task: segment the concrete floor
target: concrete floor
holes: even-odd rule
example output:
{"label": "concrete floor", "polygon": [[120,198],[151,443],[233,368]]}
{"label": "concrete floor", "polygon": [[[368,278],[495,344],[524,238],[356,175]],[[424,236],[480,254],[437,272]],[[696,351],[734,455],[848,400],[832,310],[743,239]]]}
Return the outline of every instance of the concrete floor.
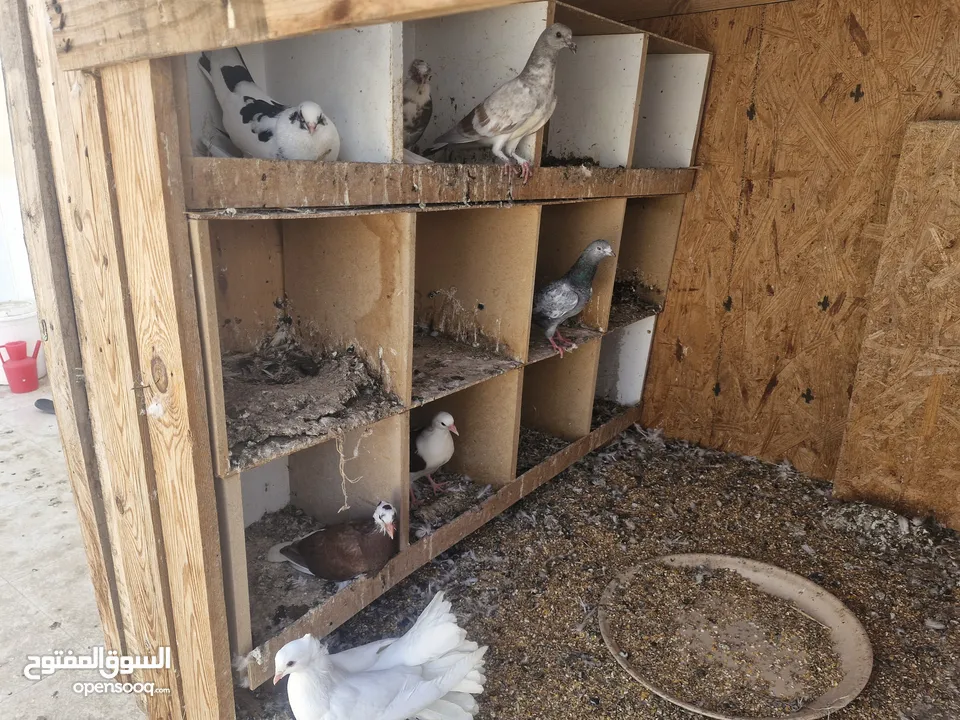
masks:
{"label": "concrete floor", "polygon": [[100,680],[97,672],[64,670],[33,682],[23,675],[27,655],[47,654],[54,650],[72,650],[78,654],[89,654],[91,647],[103,644],[103,637],[54,415],[43,414],[33,406],[37,398],[52,397],[44,380],[39,391],[14,396],[6,386],[0,386],[0,592],[0,719],[5,720],[54,720],[60,718],[75,720],[132,720],[141,716],[133,696],[116,694],[84,696],[73,691],[74,683]]}

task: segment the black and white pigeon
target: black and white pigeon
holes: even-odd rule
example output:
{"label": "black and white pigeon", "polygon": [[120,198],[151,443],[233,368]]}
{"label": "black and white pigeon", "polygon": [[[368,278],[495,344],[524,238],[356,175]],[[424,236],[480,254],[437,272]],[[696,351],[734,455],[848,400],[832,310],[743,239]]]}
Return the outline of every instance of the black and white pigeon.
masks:
{"label": "black and white pigeon", "polygon": [[[593,290],[592,284],[599,264],[605,257],[614,257],[615,253],[608,242],[602,239],[594,241],[583,251],[574,265],[564,276],[542,287],[535,293],[533,305],[533,322],[545,330],[545,335],[554,349],[558,350],[562,359],[565,348],[570,349],[574,344],[562,336],[559,330],[560,324],[580,313],[591,299]],[[559,339],[563,345],[558,345],[555,338]]]}
{"label": "black and white pigeon", "polygon": [[412,149],[420,139],[429,123],[432,116],[431,80],[433,76],[430,66],[424,60],[416,59],[410,64],[403,88],[404,149]]}
{"label": "black and white pigeon", "polygon": [[202,53],[198,62],[201,70],[210,82],[223,112],[223,126],[233,144],[246,155],[255,158],[319,161],[336,161],[339,155],[340,139],[336,126],[315,102],[307,101],[291,107],[278,102],[265,93],[254,81],[239,51],[235,47]]}
{"label": "black and white pigeon", "polygon": [[556,108],[555,76],[558,54],[564,49],[576,50],[571,29],[562,24],[555,22],[540,35],[524,68],[517,77],[500,86],[451,129],[436,139],[423,154],[430,155],[449,145],[475,145],[491,147],[494,156],[504,164],[504,171],[516,164],[525,183],[530,175],[530,162],[516,152],[520,141],[544,127]]}
{"label": "black and white pigeon", "polygon": [[438,592],[403,637],[384,639],[332,654],[323,643],[309,634],[286,644],[276,653],[274,685],[287,676],[287,695],[294,717],[299,720],[472,720],[479,708],[475,696],[484,692],[484,658],[487,648],[468,640],[443,592]]}
{"label": "black and white pigeon", "polygon": [[454,442],[451,434],[459,435],[453,416],[446,412],[441,412],[434,416],[429,427],[412,430],[410,440],[410,487],[411,497],[416,505],[413,483],[423,477],[428,478],[432,491],[437,492],[443,489],[443,485],[435,482],[431,476],[451,459],[454,453]]}

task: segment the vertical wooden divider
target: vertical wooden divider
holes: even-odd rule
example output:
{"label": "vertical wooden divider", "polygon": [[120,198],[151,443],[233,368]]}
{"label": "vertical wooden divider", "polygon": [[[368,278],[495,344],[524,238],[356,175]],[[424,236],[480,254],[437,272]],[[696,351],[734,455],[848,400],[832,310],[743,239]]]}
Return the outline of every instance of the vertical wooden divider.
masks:
{"label": "vertical wooden divider", "polygon": [[[233,696],[215,494],[204,393],[196,298],[194,292],[189,241],[183,201],[179,138],[173,99],[173,75],[170,61],[144,61],[102,70],[105,114],[113,166],[121,245],[134,332],[131,355],[139,364],[134,373],[141,384],[149,451],[144,458],[146,475],[154,474],[167,572],[167,589],[170,593],[177,648],[177,666],[187,718],[233,718]],[[159,526],[154,537],[161,538]]]}
{"label": "vertical wooden divider", "polygon": [[[124,289],[126,280],[120,239],[99,76],[85,72],[59,72],[50,23],[43,2],[29,0],[28,15],[43,109],[56,182],[63,232],[74,302],[96,459],[105,498],[104,507],[119,599],[124,649],[128,654],[153,655],[162,645],[171,647],[175,664],[178,656],[172,622],[172,614],[154,478],[146,463],[150,451],[145,435],[141,382],[129,303]],[[180,679],[175,667],[170,670],[142,670],[133,677],[171,692],[137,697],[152,718],[178,717],[183,706]],[[111,611],[101,606],[101,615]]]}
{"label": "vertical wooden divider", "polygon": [[1,0],[0,5],[0,61],[3,67],[23,225],[44,342],[44,354],[58,421],[59,431],[107,649],[125,652],[119,596],[102,485],[94,451],[94,443],[76,319],[60,213],[57,202],[54,167],[41,103],[39,82],[24,0]]}
{"label": "vertical wooden divider", "polygon": [[522,408],[522,424],[567,440],[576,440],[590,433],[601,342],[596,338],[565,354],[563,358],[555,356],[524,368]]}

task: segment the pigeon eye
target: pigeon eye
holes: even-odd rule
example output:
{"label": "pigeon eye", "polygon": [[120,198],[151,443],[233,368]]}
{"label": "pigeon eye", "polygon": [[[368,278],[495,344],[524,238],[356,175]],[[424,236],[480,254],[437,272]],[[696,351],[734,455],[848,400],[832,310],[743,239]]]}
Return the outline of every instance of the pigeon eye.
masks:
{"label": "pigeon eye", "polygon": [[289,662],[285,665],[288,667],[292,667],[295,663],[295,661],[287,661]]}
{"label": "pigeon eye", "polygon": [[383,507],[383,510],[388,511],[392,511],[393,509],[391,505],[387,504],[386,503]]}
{"label": "pigeon eye", "polygon": [[559,38],[563,37],[562,36],[561,32],[557,31],[556,33],[556,37]]}

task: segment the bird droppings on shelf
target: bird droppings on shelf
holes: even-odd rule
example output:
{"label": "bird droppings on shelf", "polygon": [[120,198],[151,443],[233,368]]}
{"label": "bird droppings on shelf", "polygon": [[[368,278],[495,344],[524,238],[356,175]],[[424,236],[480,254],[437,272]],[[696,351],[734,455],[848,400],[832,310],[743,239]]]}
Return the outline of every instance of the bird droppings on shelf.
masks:
{"label": "bird droppings on shelf", "polygon": [[578,156],[572,153],[567,153],[559,156],[555,156],[550,154],[545,154],[541,162],[541,167],[580,167],[600,167],[600,163],[593,158],[588,156]]}
{"label": "bird droppings on shelf", "polygon": [[484,344],[477,346],[455,341],[437,333],[432,333],[421,327],[415,330],[413,340],[413,406],[418,406],[482,381],[502,374],[520,366],[522,362],[495,353]]}
{"label": "bird droppings on shelf", "polygon": [[591,430],[595,430],[608,422],[621,415],[630,408],[614,401],[598,397],[594,401],[591,423]]}
{"label": "bird droppings on shelf", "polygon": [[[535,328],[531,335],[528,357],[528,363],[534,363],[558,355],[558,351],[550,345],[543,333]],[[602,336],[602,332],[596,329],[580,326],[567,326],[561,325],[560,329],[564,336],[573,343],[573,347],[565,351],[566,355],[576,351],[577,347]]]}
{"label": "bird droppings on shelf", "polygon": [[313,577],[299,571],[287,562],[272,562],[267,559],[270,548],[280,542],[294,541],[324,526],[316,520],[293,505],[289,505],[276,512],[268,513],[245,529],[245,537],[253,645],[257,646],[269,639],[314,607],[318,606],[337,593],[337,583]]}
{"label": "bird droppings on shelf", "polygon": [[277,457],[312,445],[362,425],[367,425],[402,410],[400,399],[383,391],[381,382],[370,371],[354,349],[336,350],[322,353],[306,350],[291,334],[283,332],[282,328],[271,338],[265,339],[255,352],[227,354],[223,359],[224,398],[232,466],[241,469],[262,464]]}
{"label": "bird droppings on shelf", "polygon": [[412,486],[420,505],[411,508],[410,531],[409,540],[411,544],[432,534],[440,528],[469,510],[479,507],[493,492],[492,486],[475,484],[469,476],[447,471],[440,471],[433,474],[435,482],[445,485],[444,491],[434,494],[422,479],[415,481]]}
{"label": "bird droppings on shelf", "polygon": [[644,281],[640,273],[636,270],[622,270],[617,272],[614,284],[608,325],[611,330],[629,325],[662,312],[665,292],[659,288]]}
{"label": "bird droppings on shelf", "polygon": [[[864,624],[876,652],[873,678],[856,702],[834,715],[839,720],[952,720],[960,716],[960,667],[950,660],[960,655],[960,609],[955,601],[960,572],[960,537],[928,521],[912,520],[905,535],[898,514],[861,503],[833,501],[829,485],[797,473],[788,464],[775,465],[664,440],[659,433],[631,430],[603,449],[587,457],[414,574],[330,635],[331,651],[406,631],[432,593],[445,589],[470,637],[489,645],[486,686],[475,720],[534,718],[581,720],[585,717],[687,720],[691,715],[649,693],[627,675],[605,648],[593,610],[612,577],[646,559],[677,552],[708,552],[750,557],[812,578],[847,605]],[[263,715],[238,714],[241,720],[288,718],[284,694],[266,685],[256,693]],[[815,545],[816,558],[802,551],[802,544]],[[928,619],[945,626],[943,631],[928,627]]]}
{"label": "bird droppings on shelf", "polygon": [[569,442],[549,434],[529,427],[521,426],[519,434],[517,470],[518,476],[533,468],[551,456],[568,446]]}

